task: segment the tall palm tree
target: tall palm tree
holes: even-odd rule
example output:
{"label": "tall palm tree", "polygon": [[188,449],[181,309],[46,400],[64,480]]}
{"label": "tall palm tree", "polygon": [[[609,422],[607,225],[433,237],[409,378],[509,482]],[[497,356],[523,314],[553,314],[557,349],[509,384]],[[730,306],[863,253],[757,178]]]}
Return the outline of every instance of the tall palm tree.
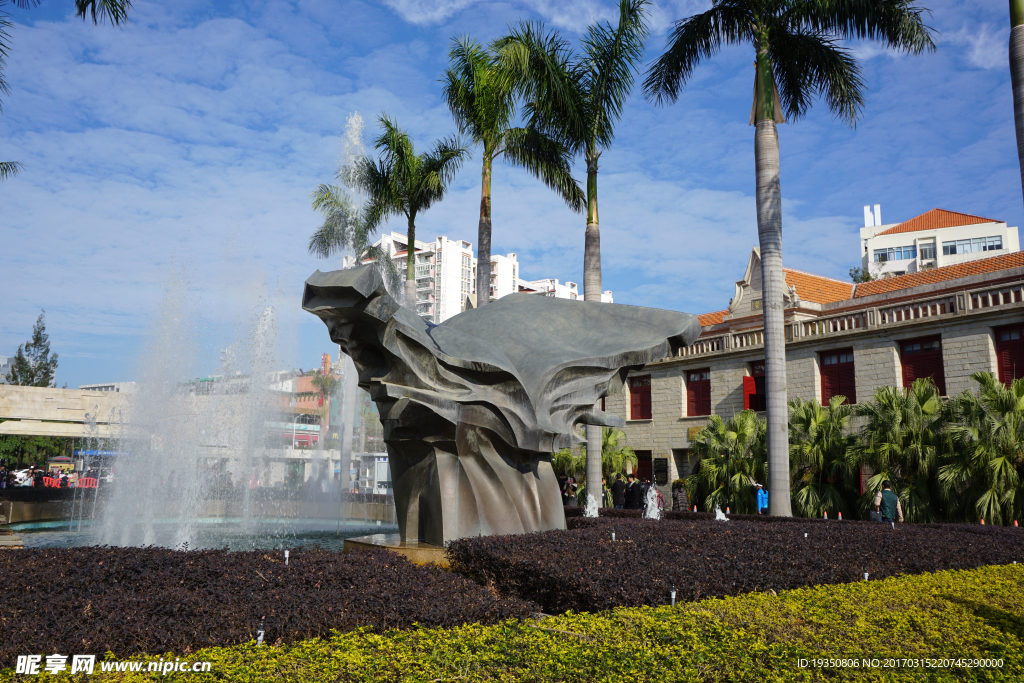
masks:
{"label": "tall palm tree", "polygon": [[[86,20],[87,14],[95,24],[108,20],[113,26],[120,26],[127,22],[127,13],[132,7],[132,0],[75,0],[76,15]],[[3,71],[10,48],[8,29],[12,26],[9,14],[3,9],[11,0],[0,0],[0,95],[9,94],[9,87],[3,77]],[[24,167],[20,162],[0,162],[0,182],[15,175]],[[25,9],[37,6],[41,0],[13,0],[15,6]],[[2,101],[0,101],[0,113],[2,113]]]}
{"label": "tall palm tree", "polygon": [[777,123],[785,122],[784,113],[795,121],[807,112],[815,95],[823,96],[833,115],[853,126],[864,104],[862,73],[851,51],[838,44],[841,39],[877,39],[894,49],[915,54],[935,48],[929,30],[922,21],[923,9],[912,4],[912,0],[713,0],[712,9],[676,23],[665,52],[650,68],[644,84],[646,96],[660,103],[674,102],[700,62],[717,54],[723,44],[751,43],[756,53],[754,92],[750,123],[756,126],[754,144],[755,156],[757,219],[762,267],[769,462],[770,514],[791,515],[788,469],[787,393],[783,298],[785,289],[782,259],[782,228]]}
{"label": "tall palm tree", "polygon": [[407,221],[407,238],[408,244],[405,289],[406,306],[416,311],[415,276],[415,221],[418,215],[443,198],[449,182],[467,155],[469,149],[455,138],[438,141],[430,151],[417,154],[409,135],[385,114],[378,118],[383,131],[373,144],[380,154],[378,161],[365,156],[358,165],[358,176],[369,199],[365,211],[365,230],[370,231],[376,230],[380,223],[392,216],[403,215]]}
{"label": "tall palm tree", "polygon": [[848,457],[848,451],[856,439],[848,431],[852,408],[845,403],[845,397],[835,395],[826,407],[814,400],[808,401],[797,399],[790,401],[790,452],[793,469],[791,478],[795,485],[792,498],[798,514],[808,517],[821,517],[826,511],[834,516],[840,512],[850,513],[845,501],[855,468]]}
{"label": "tall palm tree", "polygon": [[971,376],[980,385],[978,394],[967,391],[951,401],[949,407],[952,424],[947,429],[952,442],[947,463],[938,468],[938,479],[943,495],[949,502],[949,520],[977,522],[979,518],[995,524],[1007,524],[1024,519],[1024,379],[1017,379],[1008,388],[990,374],[981,372]]}
{"label": "tall palm tree", "polygon": [[1009,0],[1011,31],[1009,42],[1009,61],[1012,84],[1018,158],[1022,182],[1022,191],[1024,191],[1024,0]]}
{"label": "tall palm tree", "polygon": [[444,77],[444,97],[462,133],[482,148],[482,171],[478,234],[477,306],[485,305],[489,300],[492,225],[491,208],[492,164],[497,157],[526,169],[560,195],[571,209],[578,212],[583,210],[585,199],[583,192],[571,174],[571,153],[559,140],[531,127],[516,127],[512,126],[516,111],[516,84],[513,75],[502,68],[495,56],[467,37],[454,39],[450,55],[451,65]]}
{"label": "tall palm tree", "polygon": [[932,492],[945,421],[945,413],[939,392],[930,378],[921,378],[906,388],[888,386],[877,388],[872,402],[857,404],[854,413],[867,421],[859,436],[861,441],[850,451],[851,465],[869,464],[876,473],[868,482],[867,490],[861,500],[862,509],[867,510],[885,480],[890,481],[899,498],[907,521],[932,522],[940,515],[935,508]]}
{"label": "tall palm tree", "polygon": [[756,496],[753,482],[762,481],[766,473],[765,422],[753,410],[743,410],[725,422],[720,416],[712,415],[693,441],[694,454],[701,458],[695,498],[703,497],[705,510],[713,510],[717,507],[728,508],[735,512],[756,513]]}
{"label": "tall palm tree", "polygon": [[[586,220],[584,260],[584,300],[600,302],[602,292],[597,180],[599,158],[614,140],[614,129],[633,86],[635,70],[642,59],[647,32],[645,20],[647,0],[620,0],[618,26],[605,23],[591,24],[581,45],[581,54],[573,54],[568,44],[555,32],[545,34],[541,24],[521,23],[506,37],[495,42],[494,48],[502,65],[517,75],[520,88],[525,96],[530,125],[562,141],[573,155],[582,155],[587,167]],[[588,424],[585,435],[590,453],[598,453],[601,445],[601,427]],[[592,479],[600,477],[601,464],[596,457],[587,462],[587,475]]]}

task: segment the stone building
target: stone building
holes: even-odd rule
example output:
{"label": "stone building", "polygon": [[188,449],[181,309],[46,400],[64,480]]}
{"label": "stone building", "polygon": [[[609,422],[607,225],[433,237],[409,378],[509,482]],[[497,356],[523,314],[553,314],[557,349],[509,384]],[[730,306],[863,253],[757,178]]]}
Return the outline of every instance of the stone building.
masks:
{"label": "stone building", "polygon": [[[975,388],[970,374],[989,370],[1005,382],[1024,376],[1024,252],[1015,252],[856,285],[790,269],[784,269],[788,291],[785,297],[788,397],[827,401],[833,395],[845,395],[851,403],[870,400],[878,386],[907,386],[917,377],[931,376],[947,397]],[[699,316],[704,332],[695,344],[629,375],[621,391],[605,398],[605,410],[626,418],[625,436],[640,458],[638,475],[668,482],[692,473],[697,462],[690,452],[691,441],[713,412],[726,419],[746,408],[764,410],[762,291],[759,251],[755,248],[728,308]]]}

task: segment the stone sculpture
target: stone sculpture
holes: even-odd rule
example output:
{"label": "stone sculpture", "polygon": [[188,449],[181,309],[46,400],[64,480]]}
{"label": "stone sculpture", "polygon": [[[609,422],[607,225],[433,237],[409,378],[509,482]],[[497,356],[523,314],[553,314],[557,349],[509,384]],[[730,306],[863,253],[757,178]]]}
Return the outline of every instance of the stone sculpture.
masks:
{"label": "stone sculpture", "polygon": [[398,523],[402,540],[442,545],[449,540],[468,536],[517,533],[566,528],[562,504],[550,457],[551,451],[582,441],[573,428],[579,423],[621,427],[623,419],[594,408],[597,401],[622,384],[628,371],[672,354],[698,337],[702,328],[694,315],[663,310],[552,298],[530,294],[514,294],[477,309],[468,310],[434,326],[391,299],[374,265],[351,269],[311,275],[304,287],[303,308],[324,320],[332,340],[354,359],[360,385],[378,405],[390,462]]}

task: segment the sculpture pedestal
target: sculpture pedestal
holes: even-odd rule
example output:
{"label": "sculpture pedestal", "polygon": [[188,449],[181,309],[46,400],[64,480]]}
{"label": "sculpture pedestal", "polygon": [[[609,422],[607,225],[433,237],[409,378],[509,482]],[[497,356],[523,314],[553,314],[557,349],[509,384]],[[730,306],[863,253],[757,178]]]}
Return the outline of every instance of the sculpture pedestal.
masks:
{"label": "sculpture pedestal", "polygon": [[448,566],[444,547],[433,545],[418,541],[402,541],[399,533],[377,534],[346,539],[343,548],[345,553],[375,547],[391,550],[405,557],[414,564],[427,564],[432,563],[442,567]]}

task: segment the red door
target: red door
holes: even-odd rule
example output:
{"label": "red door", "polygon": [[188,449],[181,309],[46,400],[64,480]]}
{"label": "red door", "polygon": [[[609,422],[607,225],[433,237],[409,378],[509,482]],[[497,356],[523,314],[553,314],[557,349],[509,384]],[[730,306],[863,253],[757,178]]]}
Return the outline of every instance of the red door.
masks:
{"label": "red door", "polygon": [[638,459],[638,463],[636,472],[636,476],[639,481],[652,480],[653,470],[652,451],[647,451],[637,450],[635,452]]}

